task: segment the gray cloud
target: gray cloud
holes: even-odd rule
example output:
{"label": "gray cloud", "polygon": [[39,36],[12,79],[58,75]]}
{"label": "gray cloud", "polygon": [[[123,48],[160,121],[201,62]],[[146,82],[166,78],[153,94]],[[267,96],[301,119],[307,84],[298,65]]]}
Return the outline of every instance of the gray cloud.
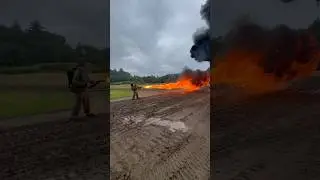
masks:
{"label": "gray cloud", "polygon": [[111,29],[110,39],[111,45],[111,68],[123,68],[135,74],[143,75],[147,74],[162,75],[168,73],[174,73],[182,71],[183,67],[187,66],[194,69],[196,68],[205,69],[209,67],[209,63],[198,63],[191,59],[189,51],[191,46],[193,45],[192,36],[196,29],[206,25],[205,21],[201,19],[200,13],[200,9],[204,1],[184,0],[160,0],[156,1],[146,0],[111,0],[111,22],[110,20]]}
{"label": "gray cloud", "polygon": [[106,25],[109,19],[108,15],[109,11],[108,2],[105,0],[96,0],[92,1],[86,0],[2,0],[0,3],[0,24],[10,25],[16,20],[24,27],[26,27],[30,21],[38,20],[49,30],[64,35],[71,44],[75,44],[79,42],[90,44],[100,47],[106,47]]}
{"label": "gray cloud", "polygon": [[[122,68],[138,74],[161,74],[180,71],[184,66],[188,66],[192,68],[208,68],[208,63],[198,63],[190,58],[189,50],[193,43],[192,36],[196,29],[206,25],[205,21],[201,19],[200,12],[201,5],[206,1],[202,0],[159,0],[155,1],[151,0],[111,0],[110,34],[111,48],[111,68]],[[18,20],[24,27],[32,20],[38,19],[50,30],[66,36],[69,42],[73,44],[80,42],[91,44],[101,47],[105,47],[109,32],[106,29],[106,24],[110,22],[108,17],[109,11],[108,2],[105,0],[96,0],[92,1],[84,0],[2,0],[0,3],[0,24],[5,24],[10,25],[14,20]],[[254,21],[264,25],[271,26],[277,24],[286,24],[294,28],[302,28],[308,26],[320,13],[316,6],[316,0],[296,0],[290,3],[283,3],[279,0],[213,0],[212,31],[213,35],[222,35],[230,29],[238,17],[244,14],[250,14]]]}
{"label": "gray cloud", "polygon": [[232,26],[239,16],[246,14],[250,15],[253,21],[265,26],[272,26],[278,24],[284,24],[289,26],[293,28],[305,28],[316,19],[320,12],[316,5],[316,0],[296,0],[289,3],[284,3],[279,0],[240,0],[213,0],[213,10],[214,14],[212,19],[213,33],[215,35],[222,35],[226,33]]}

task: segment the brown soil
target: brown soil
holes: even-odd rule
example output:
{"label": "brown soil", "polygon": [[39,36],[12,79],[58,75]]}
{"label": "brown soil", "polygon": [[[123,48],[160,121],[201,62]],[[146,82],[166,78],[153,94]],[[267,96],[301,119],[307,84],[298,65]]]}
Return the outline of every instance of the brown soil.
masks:
{"label": "brown soil", "polygon": [[[14,180],[18,179],[27,180],[47,180],[64,179],[79,180],[83,179],[104,180],[109,177],[109,147],[107,143],[109,124],[108,103],[106,100],[105,93],[101,92],[103,96],[93,93],[93,111],[98,113],[98,117],[91,119],[83,118],[76,122],[68,121],[70,111],[63,111],[27,117],[22,117],[5,120],[1,120],[0,125],[0,179],[7,180]],[[100,97],[101,101],[97,101],[98,97]]]}
{"label": "brown soil", "polygon": [[319,142],[320,138],[320,123],[319,119],[320,111],[320,84],[319,77],[313,77],[306,80],[296,83],[290,88],[283,91],[256,97],[250,97],[234,103],[224,104],[218,101],[212,109],[213,117],[211,120],[212,125],[211,134],[212,145],[211,152],[214,156],[214,166],[213,179],[226,180],[238,180],[242,179],[251,180],[283,180],[320,179],[320,146]]}
{"label": "brown soil", "polygon": [[107,122],[108,114],[102,114],[94,119],[87,119],[81,122],[54,121],[36,124],[28,126],[24,126],[3,130],[0,135],[0,179],[12,180],[19,179],[27,180],[44,179],[73,179],[75,180],[84,178],[87,179],[106,179],[108,174],[108,147],[106,143],[108,123]]}
{"label": "brown soil", "polygon": [[209,156],[210,106],[209,102],[210,95],[208,91],[202,91],[198,92],[184,94],[177,92],[172,92],[135,101],[125,101],[115,102],[111,104],[111,129],[110,146],[111,179],[155,180],[176,179],[188,179],[192,180],[199,179],[208,179],[210,168],[209,164],[210,160]]}
{"label": "brown soil", "polygon": [[[92,119],[84,118],[78,122],[67,121],[68,112],[61,112],[61,116],[40,115],[36,117],[29,117],[25,120],[35,119],[29,122],[13,124],[4,121],[1,123],[2,129],[0,136],[0,179],[24,179],[29,180],[42,179],[69,179],[76,180],[83,179],[104,180],[108,178],[110,174],[112,179],[170,179],[174,178],[183,179],[208,179],[209,173],[209,92],[185,93],[178,92],[167,92],[161,95],[142,98],[134,101],[130,100],[119,101],[111,103],[110,138],[110,151],[111,169],[109,174],[109,147],[106,143],[109,137],[108,133],[109,127],[109,114],[101,112],[107,112],[107,103],[98,102],[101,107],[94,107],[94,112],[100,112],[99,117]],[[11,121],[17,122],[19,118]]]}
{"label": "brown soil", "polygon": [[[85,119],[81,122],[69,122],[65,120],[55,121],[55,120],[17,127],[9,126],[3,129],[0,135],[0,179],[33,179],[107,179],[109,175],[113,179],[151,180],[176,179],[205,180],[209,179],[210,169],[210,135],[212,159],[214,163],[211,174],[213,179],[225,180],[234,179],[270,180],[297,179],[320,179],[320,144],[320,121],[318,121],[320,113],[320,84],[319,77],[313,77],[309,79],[296,83],[290,88],[280,92],[254,97],[243,97],[231,90],[225,91],[214,90],[211,110],[209,100],[209,92],[205,89],[201,91],[190,93],[172,92],[143,98],[135,101],[127,100],[112,102],[110,116],[110,147],[106,145],[109,126],[109,113],[102,113],[95,119]],[[212,127],[210,134],[210,110],[212,115],[211,123]],[[110,159],[110,174],[109,173],[109,157]],[[110,156],[108,154],[110,148]]]}

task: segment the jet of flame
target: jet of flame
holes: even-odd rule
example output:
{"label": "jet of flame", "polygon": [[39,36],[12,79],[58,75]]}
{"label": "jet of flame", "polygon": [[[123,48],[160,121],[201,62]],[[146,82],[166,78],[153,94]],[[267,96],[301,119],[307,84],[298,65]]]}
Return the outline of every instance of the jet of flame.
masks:
{"label": "jet of flame", "polygon": [[209,86],[209,78],[210,80],[209,72],[197,71],[194,72],[190,70],[185,70],[177,81],[173,83],[167,83],[151,85],[144,86],[144,88],[149,89],[156,89],[171,90],[178,89],[183,90],[186,92],[190,92],[198,90],[203,87],[208,86]]}

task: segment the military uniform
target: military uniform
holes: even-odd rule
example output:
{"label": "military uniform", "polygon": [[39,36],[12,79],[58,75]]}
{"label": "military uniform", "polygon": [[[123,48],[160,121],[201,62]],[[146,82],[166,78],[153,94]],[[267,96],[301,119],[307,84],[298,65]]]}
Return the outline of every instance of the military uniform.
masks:
{"label": "military uniform", "polygon": [[138,92],[137,93],[138,88],[136,84],[131,84],[131,90],[133,91],[133,95],[132,100],[137,99],[139,99]]}
{"label": "military uniform", "polygon": [[88,75],[88,72],[83,67],[79,67],[75,70],[74,75],[74,76],[72,80],[72,88],[75,95],[75,104],[72,111],[72,117],[74,118],[78,117],[78,116],[80,112],[81,106],[83,106],[84,113],[88,116],[93,116],[93,115],[90,111],[90,105],[88,89],[88,84],[92,82],[91,81]]}

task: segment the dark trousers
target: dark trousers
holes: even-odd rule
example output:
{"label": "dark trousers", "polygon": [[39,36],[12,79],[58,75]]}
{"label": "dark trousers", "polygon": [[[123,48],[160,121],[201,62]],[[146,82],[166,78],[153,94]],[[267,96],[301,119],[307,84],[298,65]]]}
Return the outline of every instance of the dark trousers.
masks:
{"label": "dark trousers", "polygon": [[72,116],[75,117],[79,115],[81,108],[82,105],[83,109],[83,110],[85,114],[89,114],[90,112],[90,104],[88,91],[86,89],[86,91],[79,93],[75,93],[75,104],[72,111]]}
{"label": "dark trousers", "polygon": [[137,91],[133,91],[133,94],[132,99],[134,100],[135,99],[139,99],[138,92]]}

